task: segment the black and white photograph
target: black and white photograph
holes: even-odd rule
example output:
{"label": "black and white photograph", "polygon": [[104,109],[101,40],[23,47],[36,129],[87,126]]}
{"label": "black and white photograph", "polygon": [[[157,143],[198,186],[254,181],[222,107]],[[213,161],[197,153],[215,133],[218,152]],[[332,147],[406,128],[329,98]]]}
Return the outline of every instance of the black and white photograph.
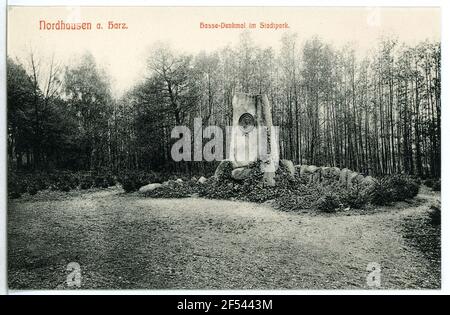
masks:
{"label": "black and white photograph", "polygon": [[[11,292],[38,290],[66,291],[90,290],[441,290],[441,7],[275,7],[51,6],[11,6],[7,7],[6,49],[7,285]],[[272,303],[262,300],[259,309],[270,309]]]}

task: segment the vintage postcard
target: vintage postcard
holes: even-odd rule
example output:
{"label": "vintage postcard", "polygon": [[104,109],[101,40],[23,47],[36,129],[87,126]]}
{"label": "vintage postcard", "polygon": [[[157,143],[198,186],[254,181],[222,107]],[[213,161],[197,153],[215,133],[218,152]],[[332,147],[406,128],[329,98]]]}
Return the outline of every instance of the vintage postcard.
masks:
{"label": "vintage postcard", "polygon": [[[10,290],[159,289],[317,289],[441,289],[441,10],[437,7],[53,7],[11,6],[7,7],[7,256],[8,286]],[[263,299],[259,308],[270,308],[271,304]],[[179,307],[189,309],[189,301]]]}

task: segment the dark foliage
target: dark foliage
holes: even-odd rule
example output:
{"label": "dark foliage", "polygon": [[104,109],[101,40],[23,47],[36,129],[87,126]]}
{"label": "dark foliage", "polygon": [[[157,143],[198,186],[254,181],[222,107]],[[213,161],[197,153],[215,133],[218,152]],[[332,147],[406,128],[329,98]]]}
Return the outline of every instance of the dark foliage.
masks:
{"label": "dark foliage", "polygon": [[431,213],[430,211],[430,215],[431,223],[434,225],[440,225],[441,223],[441,208],[440,204],[435,204],[430,207]]}
{"label": "dark foliage", "polygon": [[319,198],[314,204],[315,207],[320,210],[327,213],[336,212],[338,208],[342,206],[341,202],[340,204],[340,199],[338,195],[334,193],[330,192],[329,192]]}
{"label": "dark foliage", "polygon": [[428,178],[423,181],[423,184],[429,187],[434,191],[440,191],[441,189],[441,180],[439,179]]}
{"label": "dark foliage", "polygon": [[231,163],[223,163],[216,177],[209,178],[203,185],[194,180],[179,182],[172,181],[166,182],[163,186],[146,193],[147,197],[164,198],[182,198],[194,195],[214,199],[234,199],[262,203],[268,201],[274,201],[274,205],[281,210],[290,211],[298,211],[304,209],[317,209],[324,212],[333,212],[345,208],[362,209],[369,203],[377,205],[384,205],[393,202],[412,198],[418,194],[419,182],[410,176],[396,175],[384,177],[371,188],[363,188],[356,185],[350,188],[339,183],[338,177],[325,180],[321,182],[311,181],[308,176],[296,174],[292,176],[284,166],[280,166],[275,175],[276,186],[265,185],[263,181],[263,174],[260,169],[260,162],[254,162],[250,167],[250,174],[244,180],[233,180],[230,175],[232,168]]}
{"label": "dark foliage", "polygon": [[83,172],[55,171],[51,173],[39,172],[26,173],[9,171],[8,174],[8,195],[12,198],[18,198],[24,193],[29,193],[30,195],[34,195],[39,191],[49,189],[67,192],[74,189],[105,188],[115,185],[115,180],[113,174],[106,172],[101,173]]}
{"label": "dark foliage", "polygon": [[[122,186],[125,192],[132,192],[136,191],[141,187],[150,183],[161,183],[168,180],[177,178],[176,174],[161,173],[152,171],[148,172],[131,170],[128,170],[121,173],[118,177],[118,181]],[[184,179],[187,179],[186,176],[183,176]]]}
{"label": "dark foliage", "polygon": [[378,183],[374,186],[370,193],[370,200],[372,204],[379,205],[384,205],[388,204],[392,202],[401,201],[415,197],[418,193],[420,185],[418,180],[410,176],[406,175],[389,175],[391,176],[386,176],[380,179]]}
{"label": "dark foliage", "polygon": [[440,179],[436,181],[435,182],[432,187],[433,190],[436,191],[441,191],[441,181]]}
{"label": "dark foliage", "polygon": [[368,191],[364,190],[363,190],[359,187],[352,187],[352,188],[345,190],[342,191],[342,195],[340,199],[343,205],[347,206],[351,208],[358,209],[364,208],[365,205],[369,203],[370,199],[369,194],[368,196]]}
{"label": "dark foliage", "polygon": [[183,198],[190,197],[194,195],[198,195],[202,185],[195,180],[183,181],[181,182],[173,180],[170,180],[166,182],[165,181],[164,185],[152,191],[146,192],[144,195],[148,197],[157,198]]}

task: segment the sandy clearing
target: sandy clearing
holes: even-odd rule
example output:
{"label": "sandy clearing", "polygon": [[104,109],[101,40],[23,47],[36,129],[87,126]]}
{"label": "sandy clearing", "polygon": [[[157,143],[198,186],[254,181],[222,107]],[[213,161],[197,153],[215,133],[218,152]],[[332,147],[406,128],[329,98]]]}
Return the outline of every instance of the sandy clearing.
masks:
{"label": "sandy clearing", "polygon": [[118,189],[107,189],[50,201],[14,201],[9,206],[9,284],[15,288],[65,288],[66,264],[71,261],[79,261],[83,272],[83,288],[216,289],[303,289],[342,288],[347,289],[368,288],[366,281],[368,263],[375,262],[381,265],[381,288],[435,288],[440,286],[439,273],[429,267],[429,263],[423,253],[404,239],[403,228],[406,218],[420,219],[427,217],[430,204],[439,197],[427,193],[418,197],[423,201],[397,208],[387,208],[370,215],[312,215],[282,212],[265,205],[242,202],[192,198],[182,199],[154,199],[122,194]]}

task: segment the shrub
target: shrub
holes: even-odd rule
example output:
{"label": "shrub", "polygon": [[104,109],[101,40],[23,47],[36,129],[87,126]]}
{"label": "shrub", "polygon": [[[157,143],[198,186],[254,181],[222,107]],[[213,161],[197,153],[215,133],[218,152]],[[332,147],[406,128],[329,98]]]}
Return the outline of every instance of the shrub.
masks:
{"label": "shrub", "polygon": [[436,203],[438,204],[433,204],[430,208],[431,211],[429,215],[431,220],[431,223],[434,225],[440,225],[441,223],[441,207],[440,203]]}
{"label": "shrub", "polygon": [[440,193],[441,189],[441,180],[439,180],[441,179],[437,180],[433,183],[432,188],[433,191],[439,191]]}
{"label": "shrub", "polygon": [[108,178],[103,178],[103,180],[100,186],[102,188],[107,188],[109,187],[109,183],[107,179]]}
{"label": "shrub", "polygon": [[317,200],[314,205],[316,207],[321,211],[329,213],[336,212],[337,209],[341,207],[341,204],[338,196],[332,192],[328,192]]}
{"label": "shrub", "polygon": [[392,175],[387,177],[386,184],[392,192],[392,201],[401,201],[415,197],[418,193],[420,185],[417,180],[410,176],[404,175]]}
{"label": "shrub", "polygon": [[424,180],[423,179],[423,183],[424,185],[429,187],[432,188],[435,181],[435,180],[431,178],[428,178]]}
{"label": "shrub", "polygon": [[12,190],[14,191],[10,191],[9,194],[8,194],[11,199],[16,199],[21,197],[21,193],[18,191]]}
{"label": "shrub", "polygon": [[373,187],[370,193],[370,200],[372,204],[379,205],[383,205],[388,204],[392,202],[398,201],[402,201],[413,198],[418,194],[419,188],[419,181],[410,176],[406,175],[389,175],[391,176],[386,176],[380,179],[378,183]]}
{"label": "shrub", "polygon": [[176,182],[171,180],[164,185],[151,191],[145,192],[145,196],[149,197],[158,198],[184,198],[189,197],[194,194],[198,193],[201,184],[191,181]]}
{"label": "shrub", "polygon": [[108,188],[110,185],[111,180],[108,178],[112,175],[105,174],[107,175],[98,175],[98,174],[93,176],[93,186],[97,188]]}
{"label": "shrub", "polygon": [[9,197],[14,199],[16,198],[20,198],[21,194],[25,192],[24,189],[23,184],[20,178],[15,174],[11,172],[8,175],[8,193]]}
{"label": "shrub", "polygon": [[250,170],[249,174],[242,180],[234,180],[231,176],[232,164],[228,161],[223,161],[218,172],[216,172],[216,176],[207,181],[202,187],[201,185],[200,195],[209,198],[226,199],[235,198],[240,200],[256,202],[265,202],[265,201],[277,198],[287,187],[287,182],[293,179],[285,174],[286,170],[280,167],[275,175],[277,186],[273,187],[264,184],[263,179],[264,174],[261,170],[261,162],[259,161],[251,163],[248,167]]}
{"label": "shrub", "polygon": [[79,185],[79,181],[78,176],[72,173],[66,172],[61,172],[53,174],[52,173],[52,177],[55,183],[54,182],[53,189],[54,189],[66,192],[71,191],[69,190],[74,189]]}
{"label": "shrub", "polygon": [[32,182],[28,185],[27,190],[27,192],[31,195],[36,195],[38,191],[39,190],[37,185],[33,182]]}
{"label": "shrub", "polygon": [[362,209],[369,201],[369,196],[367,192],[362,190],[358,187],[353,187],[348,190],[346,190],[342,192],[342,196],[340,198],[341,201],[344,206],[349,207],[356,209]]}
{"label": "shrub", "polygon": [[207,181],[204,185],[204,187],[200,187],[199,192],[199,196],[214,199],[226,199],[235,198],[237,194],[238,187],[233,182],[229,181],[222,181],[216,178],[212,178]]}
{"label": "shrub", "polygon": [[48,174],[44,173],[38,173],[30,176],[33,176],[35,185],[37,190],[44,190],[49,188],[51,184]]}
{"label": "shrub", "polygon": [[56,185],[56,189],[61,191],[66,192],[70,191],[72,188],[70,184],[70,183],[67,182],[63,180],[59,181]]}
{"label": "shrub", "polygon": [[[147,184],[152,183],[160,183],[164,177],[154,172],[147,172],[131,170],[126,170],[120,174],[117,179],[119,183],[122,187],[127,193],[137,191],[141,187]],[[108,185],[113,182],[115,183],[114,179],[111,175],[111,178],[106,178]]]}
{"label": "shrub", "polygon": [[120,184],[121,184],[126,193],[131,192],[138,190],[139,187],[138,186],[136,178],[131,175],[123,175],[119,180]]}
{"label": "shrub", "polygon": [[108,172],[101,174],[93,175],[88,172],[77,172],[75,173],[67,171],[55,171],[51,173],[40,172],[26,173],[17,172],[9,170],[8,175],[8,192],[11,198],[16,198],[27,191],[31,195],[35,195],[38,191],[48,189],[64,191],[66,192],[76,188],[87,189],[93,187],[98,187],[105,188],[115,184],[114,176]]}
{"label": "shrub", "polygon": [[231,173],[233,169],[232,162],[230,161],[225,160],[221,161],[217,168],[215,173],[215,177],[219,180],[230,180],[231,178]]}
{"label": "shrub", "polygon": [[94,183],[90,175],[81,175],[80,180],[80,189],[88,189],[92,187]]}
{"label": "shrub", "polygon": [[312,208],[315,204],[319,198],[318,191],[311,190],[307,188],[306,189],[310,190],[303,193],[305,194],[300,194],[284,193],[279,196],[276,200],[276,206],[280,209],[286,211],[297,211]]}
{"label": "shrub", "polygon": [[274,205],[284,211],[297,211],[305,209],[317,208],[325,212],[333,212],[345,205],[354,208],[362,208],[369,200],[367,192],[357,188],[349,190],[335,181],[328,181],[324,183],[310,182],[308,176],[292,176],[287,167],[280,166],[275,175],[276,186],[269,186],[264,184],[263,179],[264,174],[261,170],[261,162],[257,161],[249,165],[250,172],[243,180],[235,180],[230,176],[232,168],[230,162],[224,162],[214,177],[209,178],[204,184],[200,184],[195,181],[189,180],[182,183],[171,182],[146,194],[146,196],[158,198],[162,197],[171,198],[182,198],[197,193],[202,197],[217,199],[235,199],[260,203],[270,200],[274,200]]}
{"label": "shrub", "polygon": [[117,185],[116,184],[116,182],[114,176],[112,174],[108,174],[106,177],[106,181],[108,185],[108,187],[113,186]]}
{"label": "shrub", "polygon": [[374,185],[371,190],[369,197],[370,202],[375,205],[385,205],[391,202],[392,200],[392,191],[385,186],[385,180],[382,179]]}
{"label": "shrub", "polygon": [[428,178],[423,181],[423,184],[429,187],[434,191],[440,191],[441,181],[440,179],[430,178]]}
{"label": "shrub", "polygon": [[103,176],[99,175],[94,175],[93,178],[93,186],[98,188],[102,187],[104,179]]}

